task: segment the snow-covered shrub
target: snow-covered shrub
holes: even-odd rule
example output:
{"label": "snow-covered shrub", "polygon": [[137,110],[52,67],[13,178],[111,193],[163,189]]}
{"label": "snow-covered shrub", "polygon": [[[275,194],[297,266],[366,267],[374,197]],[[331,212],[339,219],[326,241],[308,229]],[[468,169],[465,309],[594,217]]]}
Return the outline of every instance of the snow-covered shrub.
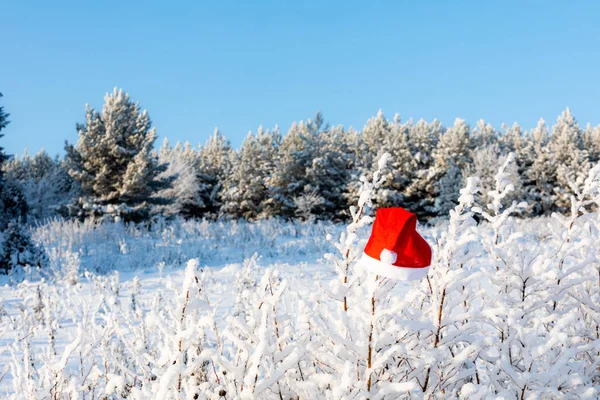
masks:
{"label": "snow-covered shrub", "polygon": [[2,236],[0,251],[0,269],[7,273],[17,267],[32,267],[43,268],[47,266],[48,260],[47,256],[43,248],[32,241],[28,227],[13,219],[8,225]]}
{"label": "snow-covered shrub", "polygon": [[[364,178],[358,206],[351,210],[352,222],[345,228],[323,222],[295,224],[266,220],[251,224],[241,221],[159,221],[148,227],[115,224],[67,223],[56,220],[33,229],[33,241],[48,249],[51,267],[13,286],[0,287],[0,396],[9,399],[73,398],[138,399],[410,399],[563,398],[596,399],[600,393],[600,221],[600,166],[594,167],[586,178],[573,184],[570,215],[522,221],[512,216],[527,205],[512,200],[515,183],[510,180],[513,157],[509,154],[482,197],[477,177],[469,177],[447,222],[418,229],[434,248],[430,274],[420,282],[406,283],[380,278],[355,266],[368,232],[370,199],[379,187],[387,161],[384,157],[371,179]],[[314,254],[333,248],[337,253],[321,260]]]}
{"label": "snow-covered shrub", "polygon": [[52,157],[43,149],[32,157],[26,150],[22,157],[14,156],[4,166],[6,179],[16,184],[22,193],[28,208],[27,213],[30,220],[41,220],[52,217],[61,211],[65,211],[64,208],[78,192],[78,188],[71,179],[58,157]]}
{"label": "snow-covered shrub", "polygon": [[293,198],[293,202],[295,207],[295,215],[305,221],[312,221],[315,217],[313,211],[316,207],[323,203],[324,199],[320,197],[316,191],[311,191],[313,192],[304,193],[300,195]]}

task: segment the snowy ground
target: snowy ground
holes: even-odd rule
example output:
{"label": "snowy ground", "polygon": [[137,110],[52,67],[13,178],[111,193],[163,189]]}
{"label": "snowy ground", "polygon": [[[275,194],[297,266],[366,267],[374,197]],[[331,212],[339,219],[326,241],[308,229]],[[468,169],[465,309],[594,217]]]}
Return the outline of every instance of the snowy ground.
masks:
{"label": "snowy ground", "polygon": [[[101,301],[130,310],[134,290],[138,304],[150,305],[157,294],[174,299],[182,285],[185,265],[189,259],[198,259],[200,268],[210,271],[211,284],[207,287],[210,300],[216,311],[216,320],[220,326],[227,315],[231,315],[235,297],[233,284],[246,262],[254,256],[258,267],[251,272],[257,280],[264,270],[272,268],[288,279],[299,292],[306,294],[319,282],[331,279],[335,275],[332,267],[323,260],[323,255],[334,247],[324,239],[327,234],[338,235],[344,227],[329,223],[297,224],[268,221],[253,224],[233,222],[217,223],[180,221],[146,229],[124,226],[120,224],[97,226],[87,223],[68,223],[57,220],[37,228],[34,236],[37,241],[43,243],[50,255],[52,272],[48,273],[32,270],[24,271],[11,277],[0,275],[0,351],[0,396],[22,391],[12,378],[17,372],[7,368],[15,355],[10,349],[21,337],[24,327],[17,329],[14,323],[37,306],[58,298],[65,300],[53,316],[56,354],[61,355],[69,344],[76,340],[78,323],[88,314],[97,312]],[[30,352],[40,354],[47,352],[49,344],[47,329],[36,329],[26,333],[32,336]],[[67,369],[78,370],[76,360],[72,356]]]}
{"label": "snowy ground", "polygon": [[[556,282],[556,276],[541,270],[562,261],[570,267],[590,244],[584,228],[570,233],[560,218],[519,221],[510,227],[515,237],[503,230],[498,247],[494,249],[494,225],[466,226],[467,219],[419,229],[435,250],[430,282],[392,284],[384,280],[373,282],[358,270],[344,287],[334,265],[340,256],[324,256],[339,251],[326,238],[329,233],[335,243],[345,227],[329,223],[299,224],[265,221],[254,224],[240,223],[175,222],[144,229],[117,224],[98,226],[54,221],[36,228],[34,238],[48,250],[51,265],[48,271],[23,271],[0,281],[0,398],[102,398],[115,399],[224,398],[421,398],[429,396],[470,398],[509,397],[525,392],[524,398],[547,397],[595,398],[598,393],[600,361],[585,359],[600,353],[600,340],[590,341],[586,328],[593,329],[596,313],[578,313],[571,297],[563,299],[567,311],[560,315],[550,313],[552,301],[582,282],[580,274],[567,277],[568,287],[552,292],[545,282]],[[529,298],[520,303],[520,289],[531,274],[522,267],[531,263],[537,276]],[[493,274],[499,259],[513,261],[501,284],[485,274]],[[358,230],[352,253],[358,255],[370,231],[368,224]],[[368,368],[366,348],[369,325],[373,335],[373,368]],[[570,254],[559,248],[568,233],[578,244]],[[512,344],[493,339],[499,329],[512,339]],[[515,359],[507,361],[511,344],[530,347],[510,354]],[[339,304],[346,293],[351,310],[344,314]],[[371,316],[369,296],[376,299],[379,314]],[[585,288],[594,297],[600,292],[593,283]],[[561,375],[562,388],[548,384]],[[507,295],[490,295],[501,285]],[[430,367],[431,373],[429,388],[423,378]],[[439,342],[433,345],[436,331],[441,333]],[[566,332],[568,323],[579,330]],[[438,310],[449,308],[439,320]],[[450,293],[444,303],[439,294]],[[521,368],[528,362],[532,371]],[[369,388],[366,377],[374,378]],[[523,317],[531,312],[536,318]]]}

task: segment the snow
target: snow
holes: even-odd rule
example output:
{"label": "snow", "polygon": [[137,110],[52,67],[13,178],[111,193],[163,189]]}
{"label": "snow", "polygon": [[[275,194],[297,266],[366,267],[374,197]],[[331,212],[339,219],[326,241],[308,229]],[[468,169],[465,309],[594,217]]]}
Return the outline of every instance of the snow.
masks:
{"label": "snow", "polygon": [[370,275],[354,264],[364,247],[372,220],[368,207],[384,176],[385,163],[369,178],[362,179],[360,201],[348,226],[322,222],[296,223],[268,220],[257,222],[158,221],[149,227],[109,223],[102,224],[50,221],[34,229],[33,239],[45,248],[51,261],[48,270],[26,268],[0,278],[0,396],[9,399],[31,398],[184,399],[192,398],[273,399],[303,398],[352,399],[445,398],[597,398],[600,393],[600,255],[600,215],[593,210],[600,204],[600,168],[592,169],[581,190],[573,197],[570,215],[519,221],[512,218],[521,203],[502,207],[512,188],[506,173],[510,156],[496,176],[496,184],[488,191],[489,205],[479,203],[479,179],[469,178],[447,222],[418,229],[434,250],[428,278],[410,284]]}

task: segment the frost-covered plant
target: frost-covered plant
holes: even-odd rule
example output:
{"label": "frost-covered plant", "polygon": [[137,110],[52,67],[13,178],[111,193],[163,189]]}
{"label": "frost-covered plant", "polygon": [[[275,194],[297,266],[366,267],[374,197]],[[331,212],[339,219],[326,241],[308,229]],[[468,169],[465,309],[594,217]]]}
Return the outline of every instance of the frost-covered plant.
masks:
{"label": "frost-covered plant", "polygon": [[0,239],[0,268],[4,273],[8,273],[15,268],[20,267],[30,267],[45,268],[48,263],[48,259],[44,249],[40,246],[33,242],[27,226],[13,219],[8,225]]}
{"label": "frost-covered plant", "polygon": [[293,198],[293,202],[295,207],[295,215],[305,221],[310,221],[314,220],[313,210],[324,202],[323,198],[315,191],[311,191],[302,194]]}
{"label": "frost-covered plant", "polygon": [[249,399],[260,398],[298,398],[296,382],[303,379],[299,363],[303,355],[302,346],[294,341],[290,327],[290,316],[281,309],[282,297],[287,288],[287,282],[279,277],[277,271],[267,270],[254,289],[247,293],[247,300],[242,311],[227,319],[227,329],[223,331],[223,351],[215,355],[215,361],[222,376],[225,392],[233,398]]}
{"label": "frost-covered plant", "polygon": [[[510,153],[504,162],[500,167],[494,178],[495,182],[493,190],[489,190],[483,199],[489,199],[489,203],[487,203],[485,209],[480,207],[473,207],[473,211],[483,216],[485,220],[489,222],[493,230],[493,238],[491,240],[484,240],[483,243],[490,255],[499,262],[508,263],[503,259],[502,248],[510,246],[517,237],[511,235],[511,229],[513,225],[509,219],[516,212],[523,209],[527,206],[524,202],[518,203],[514,201],[508,207],[503,210],[506,200],[514,192],[515,188],[514,184],[511,180],[514,176],[509,168],[514,163],[514,154]],[[500,270],[499,265],[495,269]]]}
{"label": "frost-covered plant", "polygon": [[[512,192],[509,155],[487,193],[488,204],[478,204],[478,179],[468,179],[447,224],[418,228],[435,250],[428,277],[417,283],[402,283],[369,274],[355,264],[367,233],[369,201],[378,181],[363,180],[364,194],[352,212],[353,220],[335,245],[339,254],[326,256],[337,267],[334,272],[313,261],[313,253],[323,250],[322,236],[338,227],[322,222],[295,225],[279,221],[237,222],[158,221],[153,227],[62,222],[57,220],[34,229],[34,241],[49,249],[51,269],[27,274],[27,279],[14,286],[0,286],[0,396],[11,400],[53,398],[108,399],[291,399],[324,398],[373,399],[598,398],[600,381],[600,218],[596,210],[600,203],[600,166],[593,169],[574,194],[570,216],[522,221],[511,218],[524,204],[508,203]],[[151,267],[135,278],[126,271],[102,275],[90,272],[133,267],[145,263]],[[221,269],[203,268],[190,254],[210,255],[213,264],[235,261]],[[262,269],[256,249],[267,259],[276,266]],[[160,275],[152,270],[159,264]]]}
{"label": "frost-covered plant", "polygon": [[336,266],[337,278],[331,281],[326,293],[341,305],[330,304],[325,298],[317,300],[319,306],[319,314],[308,323],[308,328],[315,331],[318,336],[317,342],[309,346],[314,360],[316,383],[326,398],[361,398],[367,396],[375,398],[395,398],[400,394],[415,388],[407,382],[391,382],[390,369],[393,365],[393,356],[400,350],[401,344],[394,339],[399,329],[398,322],[394,317],[400,311],[391,304],[389,294],[395,286],[395,282],[369,273],[353,265],[360,255],[361,248],[358,244],[358,230],[372,222],[372,218],[366,213],[366,207],[371,206],[371,200],[377,189],[383,182],[382,172],[391,158],[388,154],[384,154],[379,161],[371,182],[366,177],[361,178],[362,186],[357,207],[351,207],[352,222],[347,228],[347,232],[342,234],[338,243],[334,243],[340,254],[339,256],[327,255],[327,259]]}
{"label": "frost-covered plant", "polygon": [[138,397],[145,393],[153,393],[153,398],[160,399],[166,399],[193,398],[203,393],[208,378],[210,358],[204,353],[204,342],[214,326],[211,313],[206,312],[210,307],[204,285],[204,274],[198,270],[199,262],[196,258],[188,262],[186,268],[183,280],[183,285],[177,296],[174,306],[168,306],[160,313],[150,312],[146,318],[148,329],[156,332],[159,341],[162,345],[155,357],[148,354],[147,358],[151,367],[150,383],[144,386]]}
{"label": "frost-covered plant", "polygon": [[[494,202],[487,205],[491,212],[478,211],[492,224],[493,236],[484,239],[484,245],[491,258],[491,263],[483,268],[491,285],[484,295],[485,303],[488,307],[483,314],[482,328],[489,332],[486,349],[479,354],[485,367],[482,372],[489,385],[467,388],[469,395],[512,397],[520,398],[574,396],[585,397],[590,388],[588,379],[580,374],[580,368],[575,366],[583,350],[574,319],[573,304],[558,300],[564,298],[564,292],[579,282],[573,275],[577,268],[566,271],[564,264],[567,254],[572,256],[576,247],[565,245],[571,241],[575,224],[588,193],[581,193],[578,199],[572,198],[573,214],[566,225],[567,231],[563,237],[564,241],[557,252],[550,249],[542,242],[533,253],[528,242],[521,241],[521,235],[515,231],[511,215],[516,210],[526,206],[515,202],[505,210],[501,210],[503,200],[512,189],[512,184],[506,180],[505,167],[513,158],[509,158],[496,176],[496,190],[489,193]],[[586,192],[595,191],[593,177],[586,181]]]}
{"label": "frost-covered plant", "polygon": [[514,153],[504,154],[500,151],[498,144],[488,146],[473,150],[472,155],[472,162],[465,166],[464,173],[466,177],[471,176],[475,176],[479,178],[480,193],[477,197],[477,202],[485,206],[489,203],[498,202],[498,196],[492,198],[491,194],[498,192],[498,180],[497,173],[501,172],[504,177],[504,181],[508,180],[513,184],[510,190],[502,196],[503,206],[508,206],[514,201],[522,198],[522,183],[520,179]]}
{"label": "frost-covered plant", "polygon": [[412,323],[405,323],[400,332],[403,342],[403,352],[397,357],[404,370],[404,379],[414,385],[423,396],[432,397],[457,397],[462,386],[469,382],[478,382],[477,361],[479,345],[476,335],[478,329],[476,319],[479,308],[477,298],[481,294],[478,285],[480,275],[474,262],[477,253],[475,223],[472,209],[475,195],[479,189],[477,178],[468,178],[466,187],[461,189],[458,204],[450,213],[450,220],[447,228],[435,239],[432,263],[428,276],[408,291],[401,307],[402,317]]}
{"label": "frost-covered plant", "polygon": [[361,185],[358,196],[358,201],[357,206],[351,206],[350,211],[352,218],[352,222],[346,227],[346,231],[341,234],[337,243],[333,242],[330,234],[326,237],[335,246],[339,253],[337,257],[330,253],[325,255],[326,259],[335,265],[335,269],[339,277],[339,281],[331,281],[332,293],[337,299],[342,301],[344,311],[348,311],[348,304],[346,292],[348,288],[350,269],[351,265],[357,260],[360,255],[360,250],[357,245],[358,239],[358,230],[363,227],[371,223],[373,219],[365,213],[366,208],[372,206],[371,201],[376,191],[384,182],[384,178],[382,174],[386,167],[391,157],[388,153],[384,153],[378,161],[378,166],[374,173],[371,182],[364,174],[360,179]]}
{"label": "frost-covered plant", "polygon": [[58,156],[53,158],[46,151],[42,150],[32,157],[26,150],[22,157],[16,156],[10,159],[4,166],[7,180],[12,182],[19,187],[27,204],[27,212],[29,220],[42,220],[56,215],[77,193],[77,187],[73,183]]}

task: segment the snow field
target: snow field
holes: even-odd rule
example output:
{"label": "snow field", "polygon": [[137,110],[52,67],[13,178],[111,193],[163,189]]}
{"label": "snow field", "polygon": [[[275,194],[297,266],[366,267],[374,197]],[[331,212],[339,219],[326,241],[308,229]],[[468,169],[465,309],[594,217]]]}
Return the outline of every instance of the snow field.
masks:
{"label": "snow field", "polygon": [[0,315],[0,391],[8,399],[76,398],[87,399],[296,399],[547,398],[597,399],[600,392],[600,217],[596,210],[600,204],[600,167],[594,167],[571,201],[570,214],[530,220],[515,220],[510,216],[526,205],[505,200],[514,189],[506,169],[513,160],[510,155],[495,177],[495,187],[488,192],[489,204],[477,204],[479,179],[469,178],[447,223],[418,229],[433,247],[433,260],[427,279],[411,283],[383,279],[361,270],[353,264],[361,253],[372,221],[368,211],[370,200],[381,183],[381,162],[371,181],[364,180],[358,205],[351,209],[352,222],[346,227],[323,223],[299,224],[265,221],[252,224],[229,222],[185,222],[159,223],[149,228],[54,221],[37,228],[34,236],[49,252],[52,266],[46,271],[15,271],[0,292],[3,299]]}

